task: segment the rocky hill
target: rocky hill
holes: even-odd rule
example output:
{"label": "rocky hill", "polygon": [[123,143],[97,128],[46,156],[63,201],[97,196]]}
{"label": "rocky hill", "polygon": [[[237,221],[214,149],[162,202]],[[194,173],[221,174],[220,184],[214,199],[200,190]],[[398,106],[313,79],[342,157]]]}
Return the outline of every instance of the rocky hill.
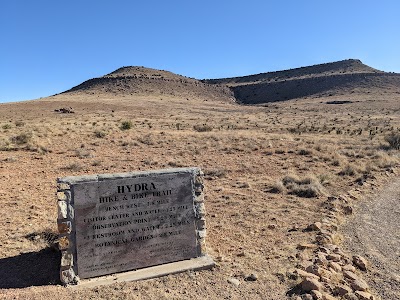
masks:
{"label": "rocky hill", "polygon": [[96,95],[134,96],[141,96],[161,98],[191,99],[233,101],[244,104],[258,104],[309,97],[314,98],[355,94],[400,93],[400,74],[384,72],[365,65],[360,60],[351,59],[341,61],[281,71],[263,73],[247,76],[228,78],[199,80],[179,75],[166,71],[140,67],[123,67],[102,77],[90,79],[63,93],[80,93]]}
{"label": "rocky hill", "polygon": [[167,98],[196,99],[233,101],[233,93],[226,85],[210,84],[191,78],[186,77],[166,71],[153,69],[142,67],[122,67],[113,72],[101,77],[88,80],[63,93],[107,94],[113,95],[150,96],[161,98]]}
{"label": "rocky hill", "polygon": [[203,80],[204,83],[215,84],[220,85],[224,84],[230,88],[233,92],[237,101],[244,104],[258,104],[278,101],[282,101],[305,97],[335,96],[351,94],[387,93],[388,92],[400,93],[400,74],[388,73],[374,69],[364,64],[359,60],[350,59],[341,61],[281,71],[264,73],[246,76],[220,79]]}

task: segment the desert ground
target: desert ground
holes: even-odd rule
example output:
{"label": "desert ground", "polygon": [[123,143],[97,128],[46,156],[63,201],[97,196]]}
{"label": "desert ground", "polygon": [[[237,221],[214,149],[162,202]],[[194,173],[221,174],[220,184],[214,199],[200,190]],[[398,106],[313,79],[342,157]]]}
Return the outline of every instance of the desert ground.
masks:
{"label": "desert ground", "polygon": [[[0,104],[0,246],[0,297],[6,299],[309,299],[362,299],[370,294],[377,299],[387,299],[370,282],[372,276],[370,266],[364,271],[351,259],[357,249],[343,245],[347,235],[341,228],[351,219],[366,196],[379,190],[398,178],[399,152],[393,139],[400,133],[400,95],[396,90],[385,93],[371,89],[369,93],[357,92],[334,95],[309,96],[286,101],[253,105],[241,105],[227,99],[218,100],[218,95],[211,100],[193,95],[178,96],[72,92],[27,102]],[[198,166],[204,171],[207,215],[207,249],[218,265],[210,270],[183,273],[145,281],[121,283],[88,289],[73,289],[61,286],[58,276],[60,256],[56,248],[57,236],[56,178],[72,175],[111,173],[181,167]],[[305,278],[314,280],[315,288],[306,289]],[[354,276],[367,286],[354,288]],[[59,108],[72,108],[74,113],[60,113]]]}

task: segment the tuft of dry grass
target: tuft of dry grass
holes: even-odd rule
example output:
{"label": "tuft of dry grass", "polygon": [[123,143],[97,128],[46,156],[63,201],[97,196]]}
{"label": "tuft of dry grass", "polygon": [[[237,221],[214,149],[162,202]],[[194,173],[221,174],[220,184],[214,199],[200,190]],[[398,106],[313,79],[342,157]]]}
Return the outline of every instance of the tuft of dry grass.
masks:
{"label": "tuft of dry grass", "polygon": [[198,132],[208,132],[213,130],[213,127],[209,125],[206,124],[198,125],[197,124],[193,126],[193,129]]}
{"label": "tuft of dry grass", "polygon": [[82,170],[83,168],[81,164],[75,162],[61,168],[62,170],[75,171],[75,172],[78,171]]}
{"label": "tuft of dry grass", "polygon": [[204,174],[205,176],[218,177],[225,177],[227,173],[227,170],[223,168],[209,168],[211,169],[206,169],[204,170]]}
{"label": "tuft of dry grass", "polygon": [[94,132],[95,137],[100,138],[104,138],[107,134],[105,131],[97,130],[95,131]]}
{"label": "tuft of dry grass", "polygon": [[349,164],[347,164],[338,174],[338,175],[343,176],[353,176],[357,174],[358,173],[356,169],[353,165]]}
{"label": "tuft of dry grass", "polygon": [[276,181],[276,182],[270,185],[269,186],[267,192],[274,193],[282,193],[286,192],[286,188],[282,181]]}
{"label": "tuft of dry grass", "polygon": [[25,132],[15,136],[11,137],[11,142],[17,145],[21,145],[26,144],[31,141],[32,137],[32,133],[29,132]]}
{"label": "tuft of dry grass", "polygon": [[277,183],[271,187],[271,192],[283,192],[286,190],[288,194],[296,195],[300,197],[308,198],[312,198],[317,197],[325,193],[322,185],[318,178],[314,176],[308,176],[300,179],[297,175],[289,174],[282,178],[281,183]]}
{"label": "tuft of dry grass", "polygon": [[400,150],[400,132],[394,133],[396,132],[394,132],[390,134],[385,136],[385,141],[388,142],[390,150],[391,149]]}

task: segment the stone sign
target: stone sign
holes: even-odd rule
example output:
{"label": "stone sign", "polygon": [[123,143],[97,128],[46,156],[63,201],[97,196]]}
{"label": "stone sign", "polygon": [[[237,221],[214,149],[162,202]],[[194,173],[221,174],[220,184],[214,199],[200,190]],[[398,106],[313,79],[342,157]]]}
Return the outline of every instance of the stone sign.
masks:
{"label": "stone sign", "polygon": [[60,277],[63,284],[75,284],[82,279],[122,272],[206,256],[205,241],[205,216],[202,174],[199,168],[182,168],[144,172],[66,177],[58,179],[58,227],[60,235],[61,264]]}

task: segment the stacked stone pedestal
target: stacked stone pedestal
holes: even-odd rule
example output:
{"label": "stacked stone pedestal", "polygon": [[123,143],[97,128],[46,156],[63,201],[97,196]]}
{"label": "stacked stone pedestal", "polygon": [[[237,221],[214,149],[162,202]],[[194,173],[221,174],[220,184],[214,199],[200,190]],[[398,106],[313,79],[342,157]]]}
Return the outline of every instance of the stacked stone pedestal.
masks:
{"label": "stacked stone pedestal", "polygon": [[[205,264],[201,265],[201,269],[213,266],[212,259],[207,256],[206,247],[206,224],[205,215],[203,175],[199,168],[184,168],[142,172],[58,178],[57,193],[59,242],[61,254],[60,280],[66,285],[74,285],[84,278],[89,278],[182,261],[196,259],[199,266],[199,258],[205,257]],[[106,251],[118,251],[124,255],[102,256]],[[115,238],[113,237],[121,232],[123,236]],[[114,219],[118,215],[122,215],[123,219]],[[148,255],[149,251],[157,254]],[[113,227],[118,226],[118,230]]]}

